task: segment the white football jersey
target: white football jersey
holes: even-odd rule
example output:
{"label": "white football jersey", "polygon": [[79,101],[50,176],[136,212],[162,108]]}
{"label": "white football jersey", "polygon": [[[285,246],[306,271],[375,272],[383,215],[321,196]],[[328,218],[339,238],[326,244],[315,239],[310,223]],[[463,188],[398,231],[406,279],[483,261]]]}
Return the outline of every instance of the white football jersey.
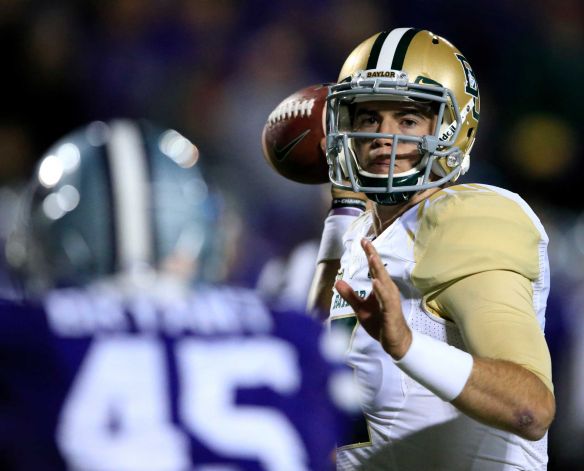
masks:
{"label": "white football jersey", "polygon": [[[543,331],[546,300],[549,288],[549,272],[546,247],[548,239],[541,224],[531,209],[518,195],[493,186],[468,184],[444,189],[407,211],[373,241],[387,270],[400,290],[403,313],[412,329],[466,351],[465,344],[456,325],[430,312],[424,305],[423,296],[444,283],[487,270],[514,270],[532,281],[534,310]],[[340,326],[353,329],[347,357],[361,391],[363,411],[363,427],[355,442],[339,447],[337,455],[337,469],[342,470],[482,470],[546,469],[547,460],[547,436],[536,442],[527,441],[514,434],[481,424],[465,415],[449,403],[442,400],[401,371],[377,341],[371,338],[357,322],[351,307],[333,290],[330,320],[332,328]],[[360,296],[367,296],[372,287],[366,258],[359,241],[371,233],[372,213],[367,212],[355,221],[344,237],[344,251],[338,276],[348,282]]]}

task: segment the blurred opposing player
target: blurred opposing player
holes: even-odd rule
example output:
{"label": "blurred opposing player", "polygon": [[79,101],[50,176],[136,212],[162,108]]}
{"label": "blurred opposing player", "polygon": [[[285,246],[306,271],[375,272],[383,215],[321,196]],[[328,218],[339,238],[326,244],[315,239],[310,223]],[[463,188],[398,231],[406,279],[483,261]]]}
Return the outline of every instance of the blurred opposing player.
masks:
{"label": "blurred opposing player", "polygon": [[[356,47],[345,62],[336,85],[331,87],[328,97],[327,155],[335,191],[353,191],[353,200],[337,198],[325,223],[311,303],[329,311],[332,328],[347,328],[352,334],[346,354],[362,393],[363,415],[361,433],[337,452],[338,469],[394,470],[542,470],[547,464],[547,431],[555,412],[550,356],[543,334],[549,279],[546,233],[536,215],[518,195],[489,185],[453,183],[466,172],[478,125],[480,108],[478,84],[467,59],[448,41],[428,31],[404,27],[376,34]],[[365,196],[373,202],[373,209],[365,212]]]}
{"label": "blurred opposing player", "polygon": [[303,315],[285,311],[274,315],[249,291],[209,284],[223,264],[221,207],[199,172],[197,149],[176,131],[160,129],[150,124],[123,120],[106,123],[96,122],[63,138],[43,158],[34,177],[20,226],[7,245],[8,259],[20,274],[28,302],[0,304],[0,468],[8,470],[222,470],[319,470],[331,468],[331,454],[342,417],[329,395],[346,374],[336,366],[319,326]]}

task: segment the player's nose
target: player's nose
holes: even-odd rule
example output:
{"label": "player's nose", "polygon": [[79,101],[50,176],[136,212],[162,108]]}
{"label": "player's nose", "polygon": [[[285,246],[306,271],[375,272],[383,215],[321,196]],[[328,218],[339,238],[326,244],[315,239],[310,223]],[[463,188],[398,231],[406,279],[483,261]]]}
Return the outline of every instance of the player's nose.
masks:
{"label": "player's nose", "polygon": [[[379,124],[378,133],[386,135],[392,135],[397,133],[396,126],[393,120],[388,118],[382,118]],[[380,136],[373,141],[378,146],[391,146],[393,141],[392,137],[385,137],[387,136],[382,137]]]}

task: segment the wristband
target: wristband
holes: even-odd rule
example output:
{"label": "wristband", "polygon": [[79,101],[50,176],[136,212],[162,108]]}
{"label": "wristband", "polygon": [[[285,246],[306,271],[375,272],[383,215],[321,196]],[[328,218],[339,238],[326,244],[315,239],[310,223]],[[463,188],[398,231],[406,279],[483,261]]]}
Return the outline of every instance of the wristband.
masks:
{"label": "wristband", "polygon": [[346,197],[342,198],[337,198],[333,199],[331,207],[333,211],[344,208],[353,208],[359,210],[363,213],[366,209],[366,202],[360,199],[354,198],[349,198]]}
{"label": "wristband", "polygon": [[412,331],[412,344],[404,356],[399,360],[394,362],[403,372],[445,401],[449,402],[456,398],[462,391],[471,373],[473,365],[473,357],[468,353],[416,331]]}

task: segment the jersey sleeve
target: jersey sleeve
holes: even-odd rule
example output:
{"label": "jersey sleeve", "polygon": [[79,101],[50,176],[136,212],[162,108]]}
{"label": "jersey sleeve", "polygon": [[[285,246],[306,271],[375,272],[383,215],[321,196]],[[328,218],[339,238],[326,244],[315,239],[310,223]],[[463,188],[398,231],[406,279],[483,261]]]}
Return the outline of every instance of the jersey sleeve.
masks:
{"label": "jersey sleeve", "polygon": [[533,373],[553,392],[551,359],[543,333],[539,326],[532,305],[533,292],[530,282],[525,277],[511,271],[495,270],[472,275],[450,285],[428,301],[428,307],[441,313],[455,322],[459,328],[469,352],[483,357],[511,361],[524,367]]}
{"label": "jersey sleeve", "polygon": [[545,241],[533,218],[517,200],[503,196],[495,191],[455,187],[436,194],[426,202],[426,206],[421,216],[414,247],[415,267],[412,274],[412,281],[425,297],[442,289],[449,284],[473,274],[494,270],[508,270],[519,274],[532,281],[538,280],[542,269],[542,252],[546,250]]}
{"label": "jersey sleeve", "polygon": [[413,283],[422,293],[424,306],[431,312],[456,323],[459,328],[470,353],[489,358],[507,360],[523,366],[535,374],[552,390],[550,355],[535,311],[534,286],[541,278],[546,258],[547,237],[535,216],[523,201],[511,194],[503,195],[488,189],[455,187],[449,191],[437,193],[435,198],[429,200],[421,217],[414,250],[416,265],[412,274]]}

